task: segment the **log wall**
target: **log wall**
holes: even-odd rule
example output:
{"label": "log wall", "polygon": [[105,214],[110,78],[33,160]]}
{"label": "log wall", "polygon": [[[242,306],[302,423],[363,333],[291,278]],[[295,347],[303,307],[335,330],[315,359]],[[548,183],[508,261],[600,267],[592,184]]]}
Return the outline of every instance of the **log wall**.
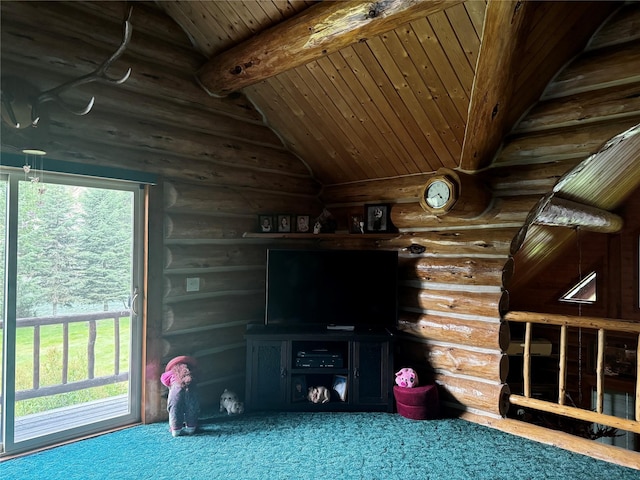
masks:
{"label": "log wall", "polygon": [[[318,214],[321,210],[317,195],[320,189],[303,163],[284,148],[279,138],[264,125],[262,116],[242,94],[226,99],[211,99],[193,80],[196,69],[206,60],[191,48],[188,40],[174,22],[148,4],[135,3],[132,16],[133,34],[130,46],[113,67],[113,73],[132,67],[130,80],[118,87],[95,83],[67,92],[64,99],[77,106],[95,94],[96,104],[88,116],[76,117],[50,103],[51,130],[47,157],[155,173],[161,181],[149,190],[148,268],[145,421],[150,422],[166,418],[165,395],[158,378],[170,357],[185,354],[194,355],[200,362],[200,385],[203,407],[216,404],[224,387],[244,395],[245,349],[244,334],[246,323],[263,319],[265,244],[241,239],[244,232],[257,230],[257,214],[267,212]],[[21,76],[43,90],[95,69],[117,46],[122,36],[123,2],[94,3],[2,2],[2,74]],[[198,292],[186,292],[186,278],[199,278],[200,288]],[[3,150],[13,140],[4,137]]]}
{"label": "log wall", "polygon": [[[597,63],[587,60],[593,57],[601,59],[620,51],[625,59],[637,54],[637,42],[624,20],[632,23],[637,7],[628,7],[610,20],[622,34],[614,40],[609,29],[603,29],[608,39],[606,44],[594,37],[590,49],[567,66],[565,76],[576,81],[556,81],[549,89],[548,98],[530,109],[506,139],[488,170],[477,173],[494,194],[490,207],[476,218],[464,219],[449,215],[438,218],[426,214],[419,205],[417,195],[429,174],[358,184],[324,186],[322,198],[331,211],[345,215],[356,212],[366,203],[392,203],[391,217],[400,234],[395,239],[380,241],[381,248],[398,248],[401,258],[401,289],[400,336],[397,343],[397,367],[412,366],[428,381],[432,380],[440,384],[443,400],[448,407],[486,417],[502,417],[507,413],[509,387],[506,382],[508,363],[505,353],[510,337],[509,326],[502,316],[513,304],[511,288],[532,265],[515,262],[508,245],[538,200],[552,189],[559,178],[601,147],[610,138],[640,122],[640,102],[636,101],[640,86],[622,62],[609,61],[609,67],[597,68]],[[636,255],[635,263],[626,257],[628,274],[632,276],[637,264],[637,249],[629,241],[621,240],[629,248],[627,255]],[[526,296],[517,298],[517,302],[540,305],[547,297]],[[581,77],[581,65],[597,79],[590,83],[582,78],[579,93],[575,84]],[[407,249],[412,243],[425,246],[424,254],[413,254]],[[606,263],[606,251],[590,258],[590,263]],[[618,311],[630,309],[630,297],[619,302]],[[548,268],[550,258],[536,258]],[[628,290],[637,294],[637,281]],[[567,260],[577,254],[573,248]],[[540,281],[530,284],[540,289]],[[568,361],[575,365],[575,358]]]}
{"label": "log wall", "polygon": [[[156,173],[161,181],[149,192],[149,270],[145,404],[146,422],[164,418],[163,401],[157,378],[168,360],[175,354],[190,354],[200,358],[204,404],[215,404],[223,388],[244,389],[244,325],[263,316],[265,248],[281,240],[242,237],[243,232],[257,230],[257,213],[320,213],[319,187],[301,162],[284,149],[277,136],[264,126],[261,114],[241,95],[223,99],[209,97],[195,84],[192,74],[204,61],[155,9],[136,2],[132,19],[134,34],[131,46],[113,68],[133,67],[132,78],[119,88],[93,84],[68,93],[69,102],[80,101],[95,93],[96,105],[90,115],[76,119],[52,104],[52,157]],[[509,284],[518,274],[511,259],[510,243],[539,199],[551,190],[559,177],[596,151],[609,138],[640,121],[639,80],[629,74],[637,42],[617,16],[621,35],[608,37],[607,43],[592,42],[596,63],[577,58],[564,80],[554,83],[551,97],[535,106],[510,135],[488,170],[476,173],[493,192],[493,202],[478,218],[432,217],[419,207],[417,194],[429,174],[341,185],[325,185],[320,200],[337,217],[339,229],[346,230],[349,214],[362,214],[365,203],[391,203],[391,219],[400,232],[394,238],[369,236],[326,236],[312,242],[328,248],[379,248],[399,250],[401,261],[401,299],[397,367],[413,365],[440,384],[447,407],[486,417],[502,417],[506,410],[505,353],[510,329],[501,316],[509,307]],[[63,12],[53,3],[2,2],[2,73],[26,76],[43,89],[94,69],[119,43],[123,3],[65,3]],[[186,292],[186,278],[199,278],[199,292]],[[424,253],[414,255],[407,249],[412,243],[426,247]],[[591,85],[580,77],[580,66],[596,79]],[[85,34],[88,24],[93,32],[90,40]]]}

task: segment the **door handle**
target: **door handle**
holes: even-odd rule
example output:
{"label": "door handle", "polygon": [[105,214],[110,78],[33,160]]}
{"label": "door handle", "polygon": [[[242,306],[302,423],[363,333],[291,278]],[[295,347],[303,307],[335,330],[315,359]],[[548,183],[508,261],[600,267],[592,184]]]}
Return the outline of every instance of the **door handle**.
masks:
{"label": "door handle", "polygon": [[139,295],[138,287],[134,287],[134,291],[131,302],[131,309],[134,315],[138,316],[137,306],[137,302]]}

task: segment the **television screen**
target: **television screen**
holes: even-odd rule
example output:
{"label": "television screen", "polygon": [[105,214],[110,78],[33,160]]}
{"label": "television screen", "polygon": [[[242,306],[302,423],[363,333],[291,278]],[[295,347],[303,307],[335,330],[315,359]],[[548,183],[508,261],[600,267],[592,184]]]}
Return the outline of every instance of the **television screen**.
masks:
{"label": "television screen", "polygon": [[328,325],[351,326],[359,330],[395,327],[397,315],[397,278],[398,256],[396,251],[372,250],[282,250],[270,249],[267,254],[266,309],[265,325],[323,327]]}

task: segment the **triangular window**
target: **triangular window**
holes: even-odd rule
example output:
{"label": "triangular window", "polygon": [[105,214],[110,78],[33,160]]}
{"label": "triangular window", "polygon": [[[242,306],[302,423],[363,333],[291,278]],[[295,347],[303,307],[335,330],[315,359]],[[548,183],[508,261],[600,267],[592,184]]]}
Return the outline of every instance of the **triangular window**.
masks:
{"label": "triangular window", "polygon": [[566,293],[560,298],[560,301],[576,303],[591,304],[596,302],[596,272],[594,271],[589,274],[575,285]]}

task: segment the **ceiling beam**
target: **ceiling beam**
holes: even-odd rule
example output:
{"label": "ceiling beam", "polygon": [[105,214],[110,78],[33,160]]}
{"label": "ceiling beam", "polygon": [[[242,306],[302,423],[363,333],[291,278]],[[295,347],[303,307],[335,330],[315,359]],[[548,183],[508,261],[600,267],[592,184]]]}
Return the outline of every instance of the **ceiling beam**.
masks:
{"label": "ceiling beam", "polygon": [[468,119],[463,144],[460,165],[462,170],[473,171],[489,164],[511,125],[507,125],[508,114],[516,76],[522,53],[521,47],[532,24],[534,6],[529,2],[514,0],[489,0],[486,10],[482,38],[471,95]]}
{"label": "ceiling beam", "polygon": [[381,0],[377,1],[331,1],[321,2],[209,60],[198,72],[197,79],[206,91],[212,96],[225,96],[231,93],[327,55],[353,44],[384,33],[412,21],[429,15],[461,2],[463,0]]}

